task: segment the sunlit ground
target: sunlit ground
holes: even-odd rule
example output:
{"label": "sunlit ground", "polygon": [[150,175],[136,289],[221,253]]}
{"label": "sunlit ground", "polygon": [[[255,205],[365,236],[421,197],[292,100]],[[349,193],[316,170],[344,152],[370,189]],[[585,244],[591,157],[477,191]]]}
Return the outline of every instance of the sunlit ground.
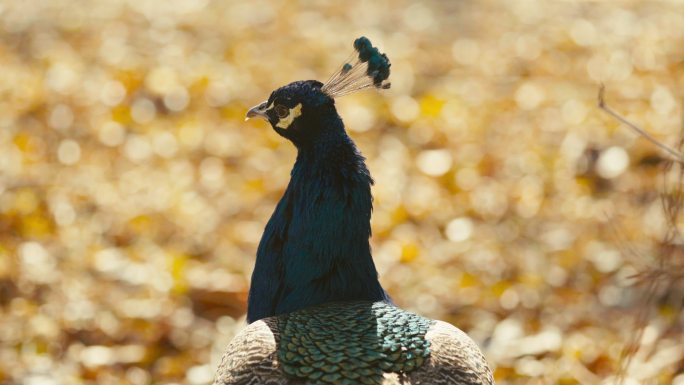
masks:
{"label": "sunlit ground", "polygon": [[[665,227],[658,194],[662,186],[655,148],[596,108],[598,84],[606,83],[608,103],[666,143],[676,143],[680,132],[684,60],[684,15],[681,2],[596,2],[514,1],[456,2],[346,1],[338,2],[142,0],[124,1],[13,1],[0,2],[0,383],[37,384],[209,384],[223,347],[243,324],[248,284],[261,231],[288,181],[295,150],[262,122],[243,122],[246,109],[266,98],[273,89],[297,79],[326,79],[350,53],[353,39],[365,34],[392,59],[391,91],[369,91],[337,100],[337,105],[353,138],[367,157],[374,180],[373,246],[383,284],[400,305],[422,314],[451,322],[469,333],[482,347],[500,384],[598,384],[615,376],[626,341],[635,334],[634,321],[643,291],[628,278],[653,262]],[[684,384],[684,320],[680,311],[684,289],[675,286],[654,300],[640,350],[627,371],[627,384]]]}

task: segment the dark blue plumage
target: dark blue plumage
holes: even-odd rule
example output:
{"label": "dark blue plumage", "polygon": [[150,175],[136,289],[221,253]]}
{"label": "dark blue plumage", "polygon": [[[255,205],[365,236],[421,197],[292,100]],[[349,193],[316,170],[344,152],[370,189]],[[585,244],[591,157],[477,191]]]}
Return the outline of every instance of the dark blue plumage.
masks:
{"label": "dark blue plumage", "polygon": [[419,316],[394,306],[378,281],[369,243],[372,205],[371,186],[373,182],[363,158],[346,132],[342,121],[335,108],[334,98],[366,88],[388,88],[389,60],[364,37],[354,41],[358,57],[355,64],[347,63],[324,84],[314,80],[294,82],[273,92],[268,100],[250,109],[246,118],[259,116],[267,120],[276,132],[294,143],[298,152],[289,184],[266,227],[259,246],[249,294],[247,319],[250,324],[231,341],[217,370],[215,385],[259,384],[284,385],[388,385],[433,384],[492,385],[492,375],[479,349],[465,334],[451,325]]}
{"label": "dark blue plumage", "polygon": [[266,103],[286,106],[289,110],[301,104],[301,115],[286,128],[277,127],[278,116],[270,116],[276,132],[292,141],[298,149],[297,159],[291,173],[291,180],[266,227],[257,252],[257,258],[250,289],[248,305],[248,318],[249,322],[327,302],[345,300],[388,300],[388,296],[379,284],[369,245],[372,199],[370,187],[373,182],[362,156],[345,130],[343,123],[334,106],[334,100],[320,91],[321,83],[314,81],[294,82],[274,92]]}

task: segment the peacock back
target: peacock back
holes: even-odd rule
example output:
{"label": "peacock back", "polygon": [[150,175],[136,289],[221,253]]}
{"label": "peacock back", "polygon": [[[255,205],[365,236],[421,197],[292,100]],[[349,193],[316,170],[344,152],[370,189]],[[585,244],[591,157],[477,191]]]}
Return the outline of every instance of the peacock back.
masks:
{"label": "peacock back", "polygon": [[433,321],[382,302],[353,302],[328,304],[305,309],[278,318],[278,328],[280,332],[280,342],[278,348],[278,357],[283,370],[289,376],[300,379],[312,384],[378,384],[382,382],[384,373],[407,373],[419,368],[430,354],[430,342],[424,338]]}
{"label": "peacock back", "polygon": [[215,385],[243,384],[256,385],[356,385],[433,384],[492,385],[491,373],[479,349],[472,340],[460,330],[446,323],[425,318],[383,302],[337,302],[307,308],[288,314],[264,319],[251,324],[235,337],[227,349],[218,369]]}

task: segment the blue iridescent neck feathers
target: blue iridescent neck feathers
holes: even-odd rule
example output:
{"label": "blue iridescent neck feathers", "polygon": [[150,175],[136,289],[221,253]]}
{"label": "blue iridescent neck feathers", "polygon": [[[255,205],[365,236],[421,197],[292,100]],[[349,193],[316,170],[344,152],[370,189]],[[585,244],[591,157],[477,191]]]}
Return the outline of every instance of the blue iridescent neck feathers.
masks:
{"label": "blue iridescent neck feathers", "polygon": [[364,300],[380,301],[389,299],[378,281],[369,243],[372,200],[370,188],[372,179],[364,163],[364,159],[346,133],[341,119],[333,109],[316,121],[321,127],[306,127],[307,131],[318,132],[317,140],[298,144],[298,156],[291,173],[291,180],[266,227],[257,252],[257,259],[252,278],[248,304],[248,322],[332,301]]}
{"label": "blue iridescent neck feathers", "polygon": [[371,186],[373,182],[362,156],[345,130],[342,120],[336,111],[334,97],[367,87],[387,88],[390,64],[388,59],[363,36],[354,42],[357,58],[354,65],[347,63],[325,84],[314,80],[296,81],[274,91],[268,99],[248,111],[247,118],[260,117],[268,121],[277,133],[291,141],[298,149],[297,159],[291,173],[291,180],[266,227],[259,246],[248,299],[248,322],[334,301],[390,301],[379,283],[369,244],[372,205]]}

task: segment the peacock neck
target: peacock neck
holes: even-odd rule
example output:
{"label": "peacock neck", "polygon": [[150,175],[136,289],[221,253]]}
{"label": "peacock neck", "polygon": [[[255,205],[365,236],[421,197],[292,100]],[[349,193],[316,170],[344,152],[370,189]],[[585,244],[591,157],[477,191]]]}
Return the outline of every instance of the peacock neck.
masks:
{"label": "peacock neck", "polygon": [[259,246],[249,294],[248,309],[248,322],[329,302],[359,300],[390,301],[377,279],[377,272],[372,259],[369,241],[371,233],[370,222],[372,207],[371,186],[373,182],[363,158],[352,141],[343,130],[329,130],[314,144],[304,146],[298,145],[298,156],[292,171],[290,182],[266,227]]}

